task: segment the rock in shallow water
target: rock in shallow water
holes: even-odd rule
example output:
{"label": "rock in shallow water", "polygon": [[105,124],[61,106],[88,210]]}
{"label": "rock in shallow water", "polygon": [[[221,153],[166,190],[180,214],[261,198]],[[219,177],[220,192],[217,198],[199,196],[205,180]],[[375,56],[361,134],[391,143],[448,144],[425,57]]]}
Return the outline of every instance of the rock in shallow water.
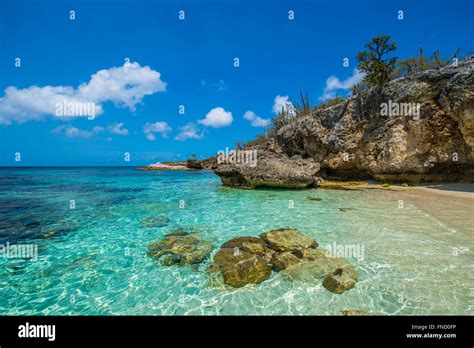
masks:
{"label": "rock in shallow water", "polygon": [[345,316],[371,316],[375,315],[375,314],[360,310],[344,310],[340,311],[340,313]]}
{"label": "rock in shallow water", "polygon": [[148,250],[148,256],[159,259],[162,264],[167,266],[176,265],[187,265],[200,263],[209,255],[212,250],[212,244],[208,241],[201,240],[200,236],[196,234],[191,234],[181,231],[177,231],[166,235],[163,239],[149,245]]}
{"label": "rock in shallow water", "polygon": [[260,237],[273,249],[280,252],[287,251],[301,250],[309,248],[317,248],[317,242],[304,235],[297,231],[292,229],[283,228],[260,234]]}
{"label": "rock in shallow water", "polygon": [[[317,242],[295,230],[285,228],[260,234],[261,238],[255,237],[240,237],[234,238],[224,243],[214,257],[214,262],[208,266],[207,271],[213,274],[220,274],[224,283],[233,287],[240,287],[250,284],[257,284],[267,279],[271,274],[272,269],[288,279],[307,281],[312,283],[336,272],[335,278],[337,282],[334,286],[328,279],[328,290],[340,293],[353,286],[357,280],[357,273],[353,265],[343,258],[330,258],[324,249],[317,248]],[[353,284],[349,287],[348,277],[353,280]],[[337,277],[343,272],[342,279]]]}
{"label": "rock in shallow water", "polygon": [[151,217],[147,217],[140,220],[141,224],[140,227],[143,228],[161,228],[167,226],[171,220],[167,217],[162,215],[157,215],[159,216]]}
{"label": "rock in shallow water", "polygon": [[220,271],[225,283],[236,288],[244,286],[251,283],[256,284],[260,283],[269,277],[271,273],[271,269],[267,264],[263,257],[235,248],[221,248],[214,257],[214,265],[207,270],[212,271],[212,267],[216,270]]}
{"label": "rock in shallow water", "polygon": [[333,272],[329,274],[325,277],[323,282],[323,286],[330,291],[336,293],[342,293],[347,290],[352,288],[358,280],[358,275],[353,266],[348,266],[343,268],[338,268]]}

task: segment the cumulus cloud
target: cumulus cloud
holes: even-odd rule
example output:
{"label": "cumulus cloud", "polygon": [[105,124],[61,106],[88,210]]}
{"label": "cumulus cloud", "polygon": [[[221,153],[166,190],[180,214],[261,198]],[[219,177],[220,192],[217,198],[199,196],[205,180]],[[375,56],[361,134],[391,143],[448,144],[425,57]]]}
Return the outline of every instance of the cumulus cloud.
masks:
{"label": "cumulus cloud", "polygon": [[232,113],[231,112],[227,112],[221,107],[216,107],[209,111],[204,119],[198,121],[198,123],[202,124],[206,126],[210,126],[216,128],[225,127],[230,125],[233,121]]}
{"label": "cumulus cloud", "polygon": [[164,138],[168,138],[168,133],[171,132],[172,128],[165,122],[157,122],[155,123],[148,123],[144,124],[143,128],[143,132],[148,140],[152,141],[156,139],[156,137],[154,133],[159,133]]}
{"label": "cumulus cloud", "polygon": [[109,125],[107,128],[108,131],[113,134],[126,136],[129,134],[128,129],[124,128],[124,123],[117,123],[117,122]]}
{"label": "cumulus cloud", "polygon": [[[46,86],[42,87],[32,86],[22,89],[12,86],[7,87],[4,91],[4,96],[0,98],[0,124],[9,125],[15,122],[21,123],[33,120],[40,120],[49,115],[57,118],[70,119],[70,117],[85,116],[83,112],[85,107],[92,104],[94,108],[94,116],[103,113],[102,102],[113,102],[116,106],[129,108],[131,111],[135,111],[137,105],[145,96],[166,90],[166,82],[161,80],[161,74],[147,66],[142,67],[137,62],[123,64],[123,66],[100,70],[91,76],[89,82],[81,84],[77,87],[67,86]],[[69,112],[58,113],[58,105],[63,105]]]}
{"label": "cumulus cloud", "polygon": [[284,109],[287,110],[289,115],[294,115],[294,107],[289,98],[288,96],[283,96],[277,95],[274,100],[274,102],[272,110],[276,115]]}
{"label": "cumulus cloud", "polygon": [[365,75],[356,69],[354,69],[353,75],[342,81],[337,77],[333,75],[326,80],[326,84],[323,95],[318,99],[325,101],[336,97],[336,90],[347,90],[351,88],[358,83],[362,81]]}
{"label": "cumulus cloud", "polygon": [[63,134],[70,138],[89,138],[99,133],[104,131],[104,128],[99,126],[95,126],[90,130],[85,130],[69,125],[63,125],[53,129],[51,132],[55,134]]}
{"label": "cumulus cloud", "polygon": [[271,122],[269,119],[265,119],[258,116],[252,111],[249,110],[248,112],[247,110],[243,116],[244,119],[251,121],[251,125],[254,127],[267,127],[270,123]]}
{"label": "cumulus cloud", "polygon": [[189,139],[200,139],[204,137],[204,132],[198,130],[197,126],[193,123],[192,122],[188,122],[187,124],[179,128],[179,134],[174,138],[177,140],[183,141]]}

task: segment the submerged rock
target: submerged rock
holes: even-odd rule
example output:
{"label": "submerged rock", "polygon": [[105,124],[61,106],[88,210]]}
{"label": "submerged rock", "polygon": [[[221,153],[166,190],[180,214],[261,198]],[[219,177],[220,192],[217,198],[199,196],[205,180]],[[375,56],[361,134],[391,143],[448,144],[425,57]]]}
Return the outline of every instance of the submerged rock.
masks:
{"label": "submerged rock", "polygon": [[140,220],[142,224],[139,228],[161,228],[166,226],[169,224],[170,220],[168,217],[161,215],[153,217],[147,217]]}
{"label": "submerged rock", "polygon": [[342,212],[345,212],[354,210],[354,208],[340,208],[338,209]]}
{"label": "submerged rock", "polygon": [[220,271],[225,283],[233,287],[239,288],[248,284],[257,284],[267,279],[271,275],[271,270],[264,258],[260,256],[241,250],[237,248],[223,248],[218,251],[214,257],[214,264],[209,267],[207,271]]}
{"label": "submerged rock", "polygon": [[[335,292],[341,292],[342,288],[347,289],[353,286],[357,280],[357,273],[353,265],[346,259],[329,257],[324,249],[318,248],[317,242],[296,230],[287,228],[282,228],[260,234],[260,237],[236,237],[224,243],[214,257],[214,262],[208,265],[207,271],[212,274],[219,273],[224,283],[233,287],[240,287],[250,284],[257,284],[267,279],[271,274],[272,270],[278,272],[287,279],[307,281],[313,283],[330,275],[334,274],[337,284],[332,285],[328,279],[328,289]],[[353,280],[353,284],[349,284],[348,277]]]}
{"label": "submerged rock", "polygon": [[360,310],[343,310],[339,312],[345,316],[372,316],[375,314]]}
{"label": "submerged rock", "polygon": [[301,261],[299,257],[293,253],[291,252],[283,252],[281,253],[275,253],[271,260],[271,264],[272,264],[274,270],[278,272],[283,270],[287,268],[292,265],[299,264]]}
{"label": "submerged rock", "polygon": [[176,265],[187,265],[200,263],[212,252],[212,244],[208,241],[201,240],[200,236],[196,234],[191,234],[181,231],[177,231],[166,235],[163,239],[149,245],[148,250],[148,254],[150,257],[160,259],[161,263],[167,266]]}
{"label": "submerged rock", "polygon": [[309,282],[313,282],[318,279],[322,279],[329,274],[340,268],[352,267],[348,260],[341,258],[335,258],[327,257],[325,252],[319,249],[316,253],[312,253],[312,255],[308,255],[301,260],[301,262],[288,266],[285,270],[281,272],[283,276],[289,279]]}
{"label": "submerged rock", "polygon": [[229,248],[233,249],[237,248],[240,250],[263,257],[266,262],[269,263],[275,251],[269,248],[265,241],[260,238],[256,237],[237,237],[228,241],[221,246],[221,248]]}
{"label": "submerged rock", "polygon": [[283,228],[260,234],[260,237],[273,249],[280,252],[289,251],[301,250],[309,248],[317,248],[317,242],[313,240],[301,233],[295,230],[286,228]]}
{"label": "submerged rock", "polygon": [[358,275],[353,266],[347,266],[343,268],[338,268],[333,272],[329,274],[324,278],[323,285],[325,288],[332,292],[340,294],[354,286],[358,280]]}

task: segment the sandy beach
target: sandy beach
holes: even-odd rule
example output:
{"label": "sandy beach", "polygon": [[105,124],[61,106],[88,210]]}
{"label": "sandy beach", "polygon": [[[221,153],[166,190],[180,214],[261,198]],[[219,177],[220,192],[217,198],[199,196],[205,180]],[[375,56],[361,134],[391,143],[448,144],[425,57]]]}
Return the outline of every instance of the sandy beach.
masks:
{"label": "sandy beach", "polygon": [[447,184],[420,186],[396,189],[402,199],[414,204],[419,209],[427,213],[436,217],[448,225],[458,230],[467,231],[474,234],[474,184],[468,183],[455,183],[451,184]]}

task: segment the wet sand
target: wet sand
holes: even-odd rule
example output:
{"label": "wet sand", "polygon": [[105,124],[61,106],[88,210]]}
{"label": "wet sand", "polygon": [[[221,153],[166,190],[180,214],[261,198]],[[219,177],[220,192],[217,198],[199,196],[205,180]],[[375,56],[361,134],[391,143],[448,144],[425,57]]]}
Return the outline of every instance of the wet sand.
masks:
{"label": "wet sand", "polygon": [[397,191],[401,198],[413,204],[419,209],[427,213],[436,217],[448,225],[458,230],[474,233],[474,184],[444,184],[442,185],[434,185],[403,188]]}
{"label": "wet sand", "polygon": [[343,182],[326,180],[317,187],[324,189],[351,190],[382,190],[387,191],[387,198],[394,201],[402,200],[406,203],[415,205],[417,209],[435,217],[451,228],[469,233],[474,233],[474,183],[459,183],[428,185],[412,186],[390,185],[385,186],[375,182]]}

